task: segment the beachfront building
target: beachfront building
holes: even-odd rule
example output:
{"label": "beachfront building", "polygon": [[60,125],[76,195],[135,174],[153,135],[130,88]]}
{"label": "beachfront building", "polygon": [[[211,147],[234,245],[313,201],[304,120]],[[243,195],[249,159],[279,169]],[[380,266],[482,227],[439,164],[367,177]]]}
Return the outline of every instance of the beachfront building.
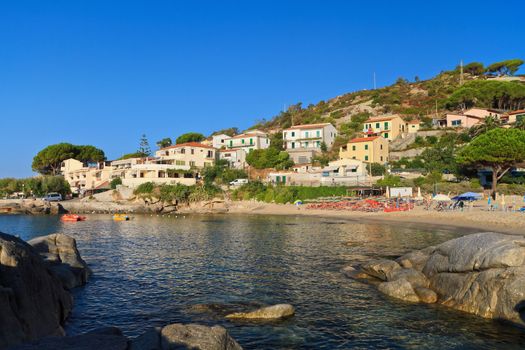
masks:
{"label": "beachfront building", "polygon": [[506,114],[501,110],[478,108],[471,108],[463,112],[448,113],[446,116],[446,126],[453,128],[469,128],[475,125],[482,123],[484,119],[488,117],[492,117],[498,119],[502,118]]}
{"label": "beachfront building", "polygon": [[[409,131],[409,124],[402,119],[399,115],[392,115],[388,116],[384,116],[374,117],[370,118],[364,122],[363,133],[367,136],[381,136],[388,141],[392,141],[399,137],[404,137]],[[419,129],[419,122],[417,122],[417,129]],[[416,127],[414,125],[414,130]]]}
{"label": "beachfront building", "polygon": [[141,184],[148,182],[152,182],[158,184],[174,184],[195,185],[197,174],[193,171],[189,165],[157,164],[158,158],[148,157],[146,158],[133,158],[118,160],[111,162],[111,172],[110,179],[120,178],[123,185],[131,188],[135,188]]}
{"label": "beachfront building", "polygon": [[339,157],[341,159],[351,159],[358,160],[369,163],[377,163],[384,164],[388,162],[389,158],[389,142],[381,136],[373,136],[369,137],[354,138],[345,145],[340,148]]}
{"label": "beachfront building", "polygon": [[211,146],[212,146],[217,149],[222,149],[226,148],[227,142],[231,137],[231,136],[224,134],[220,134],[216,135],[213,135],[211,139]]}
{"label": "beachfront building", "polygon": [[219,159],[227,161],[230,168],[242,169],[247,166],[246,159],[246,150],[238,148],[236,149],[222,149],[218,151]]}
{"label": "beachfront building", "polygon": [[320,124],[310,124],[293,126],[284,130],[283,131],[283,139],[285,151],[290,154],[291,159],[297,164],[310,163],[313,156],[321,151],[322,146],[324,143],[329,150],[335,141],[337,134],[336,128],[331,123],[322,123]]}
{"label": "beachfront building", "polygon": [[312,186],[362,186],[369,183],[368,174],[366,164],[361,161],[352,159],[343,159],[329,162],[328,166],[322,167],[303,164],[294,166],[291,171],[270,172],[267,177],[267,181],[274,184],[289,185]]}
{"label": "beachfront building", "polygon": [[82,195],[88,192],[92,193],[101,190],[109,189],[109,184],[111,173],[111,167],[109,166],[109,162],[100,162],[91,164],[87,164],[71,158],[63,161],[61,167],[61,173],[64,178],[69,184],[72,192],[77,194]]}
{"label": "beachfront building", "polygon": [[180,166],[188,166],[191,168],[201,168],[214,165],[218,155],[217,149],[211,146],[196,142],[189,142],[187,143],[179,144],[159,149],[155,153],[156,158],[155,162],[158,164],[164,164]]}

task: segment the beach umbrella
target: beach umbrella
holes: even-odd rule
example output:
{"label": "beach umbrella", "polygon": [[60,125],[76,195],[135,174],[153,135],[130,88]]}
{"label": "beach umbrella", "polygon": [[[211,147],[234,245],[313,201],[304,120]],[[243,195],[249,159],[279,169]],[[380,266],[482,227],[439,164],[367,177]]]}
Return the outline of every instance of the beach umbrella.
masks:
{"label": "beach umbrella", "polygon": [[462,194],[461,194],[452,198],[453,200],[458,201],[462,200],[465,201],[469,201],[478,200],[482,198],[482,195],[478,193],[471,192],[467,192]]}
{"label": "beach umbrella", "polygon": [[442,194],[438,194],[431,199],[434,201],[441,201],[445,202],[447,201],[451,201],[451,198],[449,196]]}
{"label": "beach umbrella", "polygon": [[413,199],[418,200],[422,200],[424,199],[422,195],[421,194],[421,189],[419,186],[417,190],[417,196]]}
{"label": "beach umbrella", "polygon": [[[386,188],[386,197],[387,199],[390,198],[389,187],[388,185]],[[525,200],[525,195],[524,197],[524,202]]]}
{"label": "beach umbrella", "polygon": [[293,204],[297,205],[301,205],[304,203],[300,200],[297,200],[293,202],[295,203]]}

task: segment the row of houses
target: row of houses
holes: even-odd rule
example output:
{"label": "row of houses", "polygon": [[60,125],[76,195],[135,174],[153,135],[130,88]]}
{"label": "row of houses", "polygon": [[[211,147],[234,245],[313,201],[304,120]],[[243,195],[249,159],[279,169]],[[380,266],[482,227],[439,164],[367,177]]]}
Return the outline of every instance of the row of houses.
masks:
{"label": "row of houses", "polygon": [[[80,194],[107,189],[113,179],[120,178],[123,185],[133,188],[145,182],[193,185],[199,180],[201,169],[213,165],[218,159],[226,160],[230,167],[242,169],[247,168],[246,157],[252,150],[265,149],[271,145],[268,133],[258,130],[252,130],[242,134],[231,136],[220,134],[202,142],[193,142],[175,145],[159,149],[152,157],[123,159],[88,165],[71,158],[63,162],[61,171],[73,190]],[[419,123],[405,121],[397,115],[377,118],[371,118],[365,122],[362,137],[353,140],[339,149],[339,159],[322,168],[311,166],[312,158],[324,149],[331,150],[338,134],[336,128],[330,123],[309,124],[293,126],[282,131],[283,147],[296,165],[289,174],[274,173],[268,181],[279,182],[290,181],[303,184],[348,183],[359,183],[365,180],[367,173],[367,163],[388,163],[388,142],[418,130]]]}

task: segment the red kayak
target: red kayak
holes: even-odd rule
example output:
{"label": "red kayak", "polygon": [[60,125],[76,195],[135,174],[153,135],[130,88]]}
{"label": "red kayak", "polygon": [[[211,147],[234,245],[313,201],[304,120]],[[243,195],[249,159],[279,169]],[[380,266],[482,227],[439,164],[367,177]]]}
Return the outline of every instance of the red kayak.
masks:
{"label": "red kayak", "polygon": [[87,217],[74,214],[66,214],[61,217],[61,221],[66,222],[70,222],[85,221]]}

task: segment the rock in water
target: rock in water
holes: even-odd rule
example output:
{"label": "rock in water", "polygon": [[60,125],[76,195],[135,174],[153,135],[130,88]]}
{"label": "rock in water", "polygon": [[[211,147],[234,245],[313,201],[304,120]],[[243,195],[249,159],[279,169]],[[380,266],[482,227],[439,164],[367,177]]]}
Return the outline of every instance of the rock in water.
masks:
{"label": "rock in water", "polygon": [[54,275],[50,273],[47,266],[37,252],[27,243],[11,235],[0,233],[0,349],[27,341],[32,341],[47,336],[60,335],[64,334],[62,326],[72,308],[72,297],[64,288],[59,279]]}
{"label": "rock in water", "polygon": [[233,319],[248,319],[271,320],[280,319],[293,316],[295,312],[295,310],[293,306],[289,304],[278,304],[276,305],[270,306],[258,309],[250,312],[240,313],[235,313],[227,315],[226,318]]}
{"label": "rock in water", "polygon": [[391,282],[384,282],[378,285],[378,289],[383,293],[392,297],[406,301],[413,302],[418,302],[420,301],[418,296],[414,290],[411,284],[405,279],[401,278]]}
{"label": "rock in water", "polygon": [[192,324],[185,325],[181,324],[174,324],[163,327],[161,331],[161,350],[172,350],[184,348],[202,350],[242,350],[241,346],[230,336],[226,329],[220,326],[207,327],[202,325]]}
{"label": "rock in water", "polygon": [[53,234],[35,238],[28,242],[43,258],[47,262],[49,267],[57,276],[62,282],[66,288],[71,289],[78,286],[84,285],[87,281],[92,272],[81,257],[77,248],[75,239],[65,234]]}
{"label": "rock in water", "polygon": [[381,292],[404,300],[430,303],[437,302],[450,307],[487,318],[507,320],[525,326],[525,237],[521,235],[512,235],[488,232],[469,235],[448,241],[437,246],[406,254],[398,259],[400,267],[382,262],[372,262],[364,265],[346,276],[353,277],[360,271],[381,279],[385,278],[389,282],[381,283],[378,288]]}

